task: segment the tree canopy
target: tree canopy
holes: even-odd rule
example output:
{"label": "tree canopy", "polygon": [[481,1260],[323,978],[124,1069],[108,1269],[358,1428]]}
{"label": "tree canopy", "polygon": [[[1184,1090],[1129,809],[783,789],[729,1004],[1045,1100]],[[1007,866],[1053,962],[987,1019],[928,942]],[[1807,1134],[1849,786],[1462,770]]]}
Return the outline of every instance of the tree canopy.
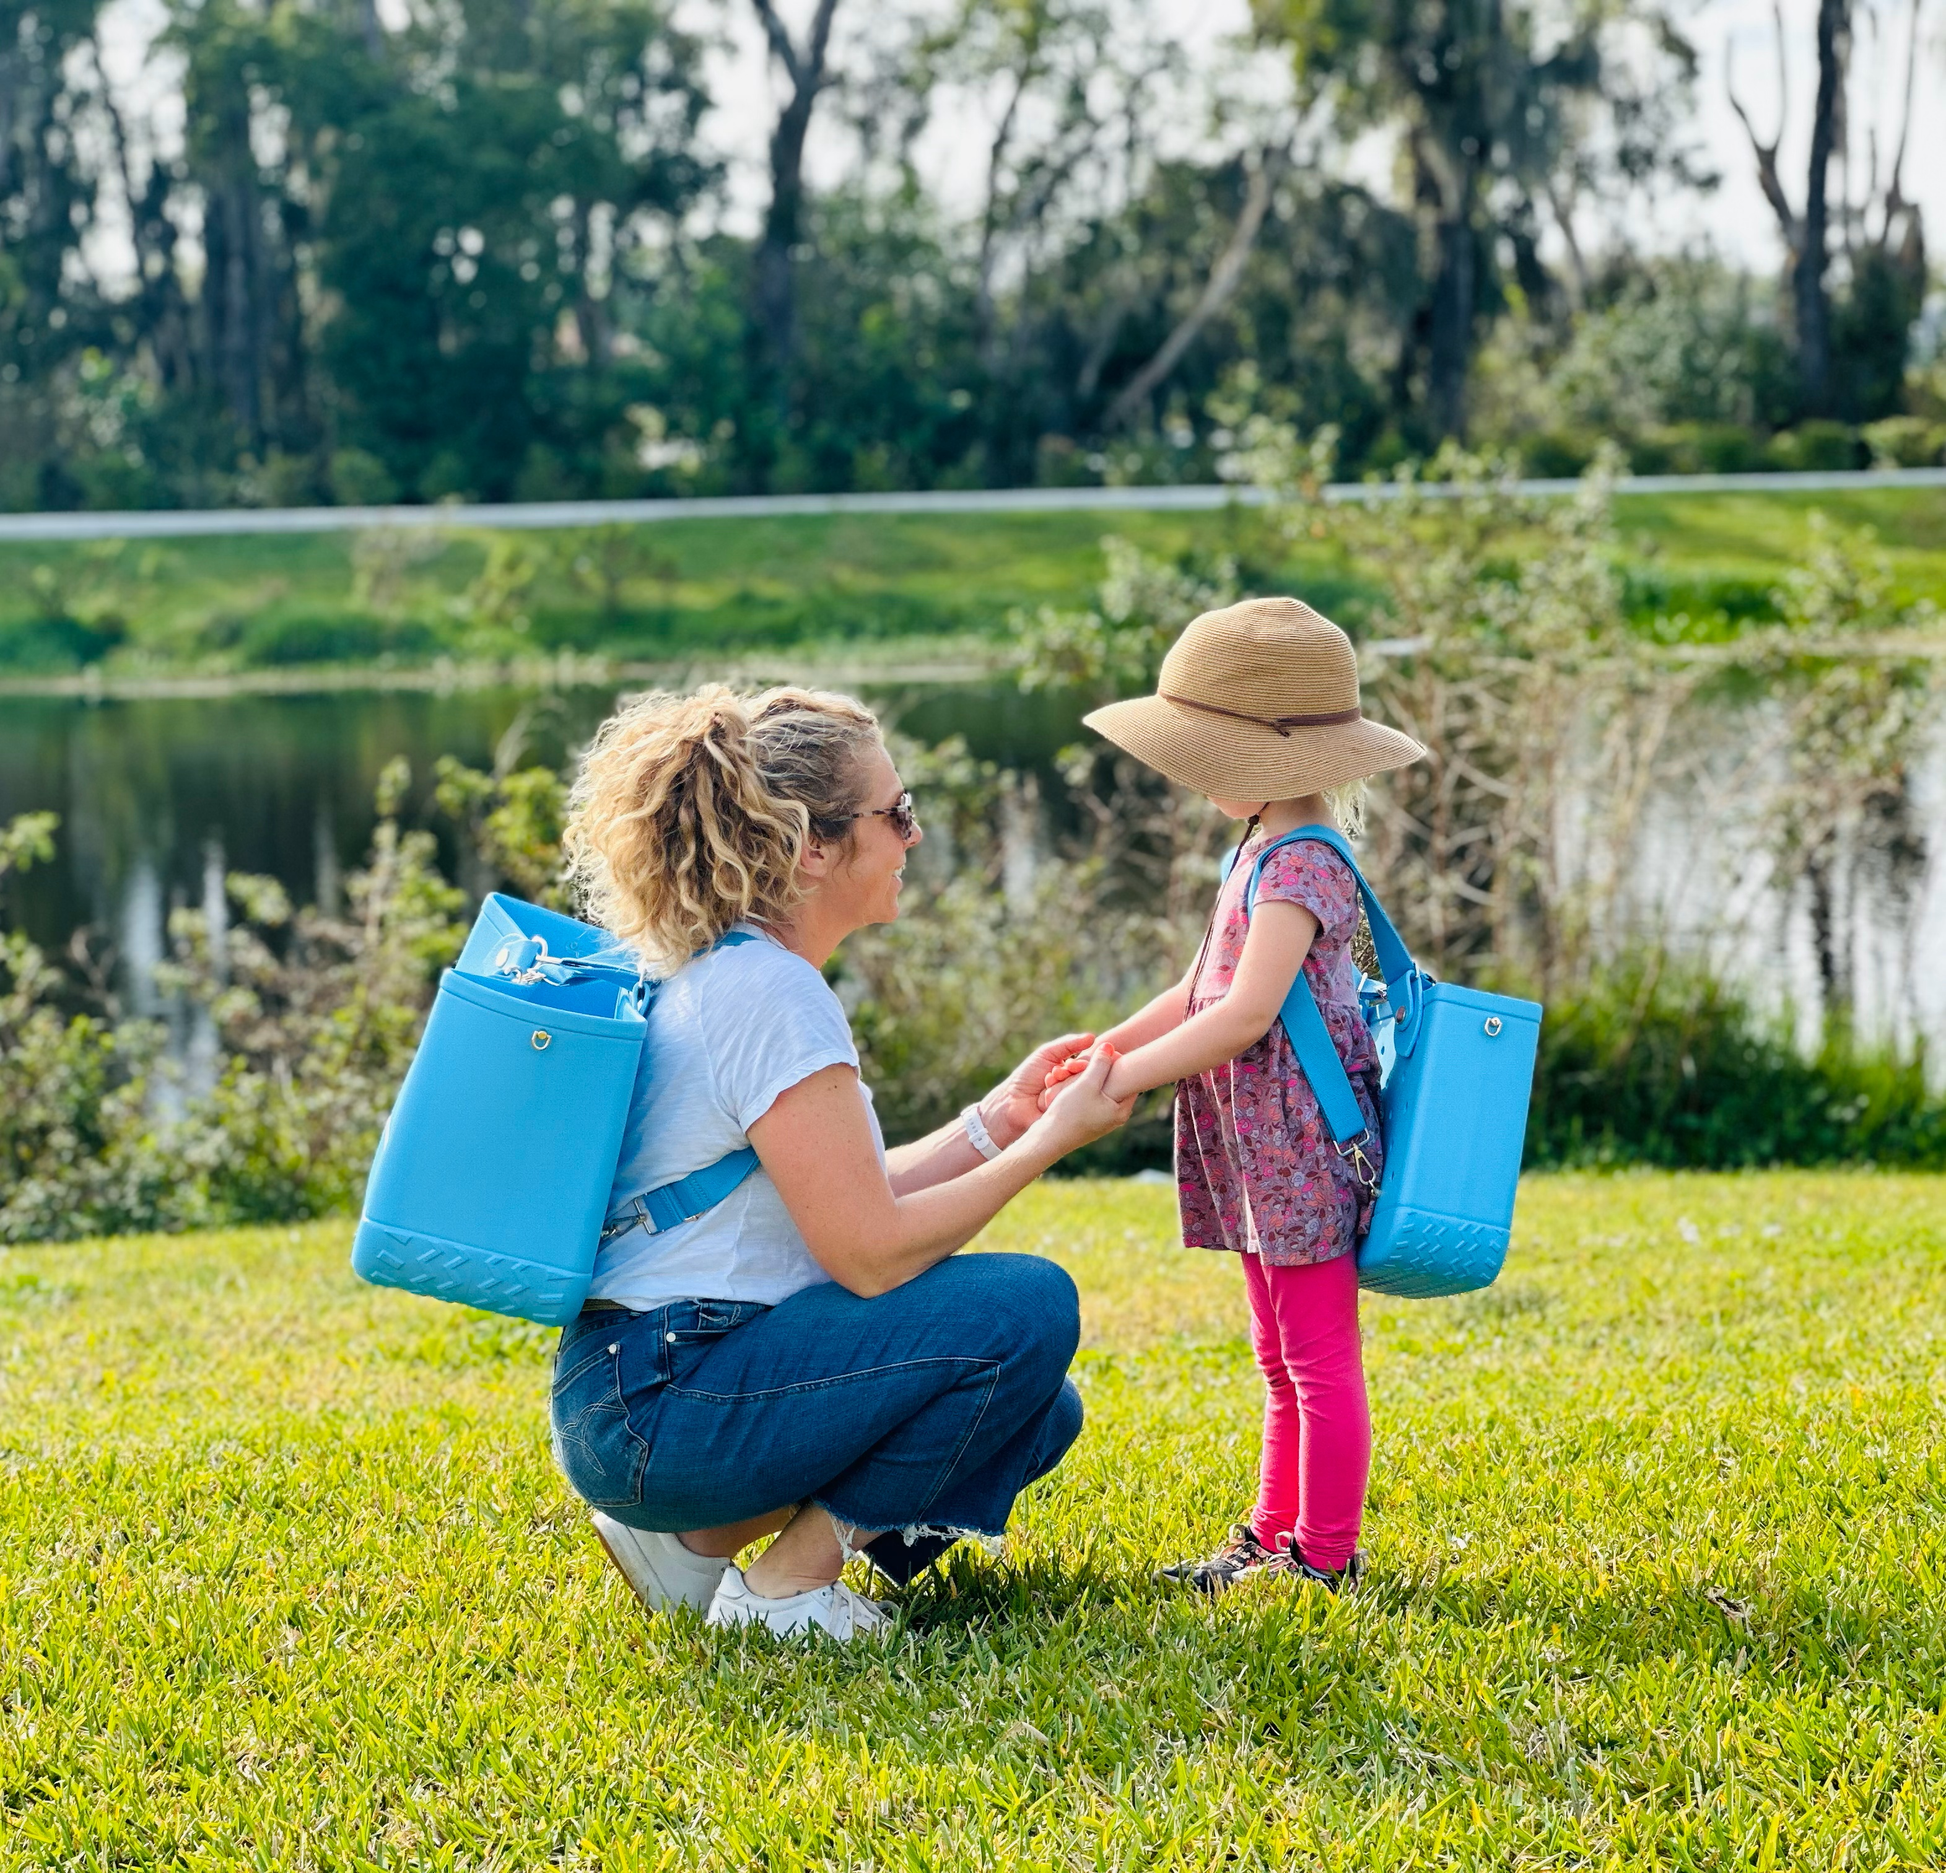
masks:
{"label": "tree canopy", "polygon": [[[366,0],[172,0],[138,82],[110,79],[109,0],[0,0],[0,507],[272,504],[1209,478],[1249,412],[1334,436],[1340,468],[1382,467],[1453,437],[1514,443],[1542,468],[1588,457],[1609,410],[1628,409],[1639,449],[1791,460],[1865,445],[1796,426],[1903,421],[1898,449],[1925,456],[1946,407],[1907,345],[1926,286],[1923,232],[1894,175],[1874,233],[1866,204],[1829,203],[1820,170],[1798,211],[1775,183],[1775,147],[1755,149],[1791,250],[1777,290],[1696,255],[1677,262],[1632,250],[1619,204],[1708,183],[1685,153],[1693,51],[1655,0],[1256,0],[1253,42],[1223,49],[1172,41],[1139,0],[916,0],[908,9],[720,0],[761,31],[777,81],[760,212],[746,227],[702,129],[711,100],[702,45],[659,0],[418,0],[392,25]],[[1646,318],[1656,331],[1707,324],[1741,391],[1702,408],[1636,374],[1589,392],[1587,378]],[[1843,45],[1821,13],[1823,163],[1842,131]],[[805,157],[821,124],[854,153],[837,181],[814,188]],[[1389,183],[1346,159],[1358,139],[1392,153]],[[950,136],[948,188],[918,152]]]}

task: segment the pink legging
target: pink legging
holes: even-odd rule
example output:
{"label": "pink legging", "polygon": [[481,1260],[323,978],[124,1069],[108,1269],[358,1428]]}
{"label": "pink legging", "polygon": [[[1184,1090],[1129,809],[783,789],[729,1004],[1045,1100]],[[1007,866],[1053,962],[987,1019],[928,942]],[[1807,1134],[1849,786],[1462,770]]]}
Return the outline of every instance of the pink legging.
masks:
{"label": "pink legging", "polygon": [[1356,1549],[1370,1461],[1371,1431],[1358,1328],[1358,1293],[1355,1254],[1314,1265],[1266,1266],[1258,1255],[1244,1253],[1243,1262],[1251,1310],[1253,1350],[1268,1387],[1259,1498],[1250,1522],[1260,1541],[1275,1547],[1291,1534],[1304,1561],[1334,1571],[1347,1564]]}

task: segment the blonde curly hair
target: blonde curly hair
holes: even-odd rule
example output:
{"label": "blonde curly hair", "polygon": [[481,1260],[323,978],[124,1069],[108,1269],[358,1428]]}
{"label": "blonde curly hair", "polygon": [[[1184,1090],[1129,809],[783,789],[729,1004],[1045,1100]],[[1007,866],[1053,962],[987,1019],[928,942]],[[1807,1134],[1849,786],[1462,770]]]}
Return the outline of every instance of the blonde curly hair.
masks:
{"label": "blonde curly hair", "polygon": [[804,894],[797,868],[809,839],[848,843],[863,800],[864,765],[883,742],[877,716],[853,698],[816,690],[778,687],[748,698],[722,685],[709,685],[688,696],[652,692],[629,701],[604,723],[587,751],[572,791],[565,840],[568,879],[585,914],[638,953],[651,976],[666,976],[720,939],[740,919],[775,924],[785,920]]}

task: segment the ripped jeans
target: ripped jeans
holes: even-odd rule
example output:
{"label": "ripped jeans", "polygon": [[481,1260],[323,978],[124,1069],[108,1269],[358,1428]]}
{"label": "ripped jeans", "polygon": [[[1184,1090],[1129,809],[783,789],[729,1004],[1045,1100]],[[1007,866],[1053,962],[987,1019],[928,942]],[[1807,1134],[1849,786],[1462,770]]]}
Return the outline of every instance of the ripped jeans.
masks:
{"label": "ripped jeans", "polygon": [[865,1534],[902,1530],[913,1561],[937,1553],[954,1536],[998,1537],[1019,1491],[1057,1464],[1081,1431],[1082,1403],[1066,1372],[1079,1340],[1078,1301],[1072,1280],[1058,1265],[1029,1255],[956,1255],[890,1292],[867,1300],[826,1281],[774,1305],[701,1299],[639,1312],[587,1310],[563,1330],[555,1362],[551,1412],[555,1455],[573,1488],[594,1507],[643,1530],[684,1531],[730,1524],[809,1500]]}

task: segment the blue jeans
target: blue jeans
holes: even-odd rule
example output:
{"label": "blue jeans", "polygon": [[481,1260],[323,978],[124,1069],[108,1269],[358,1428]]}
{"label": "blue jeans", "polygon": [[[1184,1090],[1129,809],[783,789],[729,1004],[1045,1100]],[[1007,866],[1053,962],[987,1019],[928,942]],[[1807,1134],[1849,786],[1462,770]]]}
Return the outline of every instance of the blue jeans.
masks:
{"label": "blue jeans", "polygon": [[835,1283],[817,1284],[776,1305],[697,1299],[638,1313],[591,1309],[563,1330],[553,1373],[552,1420],[555,1454],[573,1488],[592,1505],[643,1530],[684,1531],[729,1524],[811,1500],[857,1530],[922,1532],[930,1555],[958,1535],[998,1536],[1022,1487],[1053,1469],[1080,1432],[1083,1407],[1066,1371],[1079,1341],[1078,1295],[1059,1265],[1028,1255],[956,1255],[885,1295],[864,1300]]}

